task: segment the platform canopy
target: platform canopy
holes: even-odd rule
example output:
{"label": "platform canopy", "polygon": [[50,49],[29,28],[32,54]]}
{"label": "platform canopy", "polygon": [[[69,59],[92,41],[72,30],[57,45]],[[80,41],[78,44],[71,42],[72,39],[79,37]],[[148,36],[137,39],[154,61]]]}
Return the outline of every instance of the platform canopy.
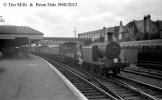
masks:
{"label": "platform canopy", "polygon": [[43,33],[36,30],[27,26],[18,26],[4,25],[0,25],[0,47],[5,47],[9,45],[12,46],[16,47],[15,46],[25,45],[29,44],[29,40],[32,44],[32,42],[38,41],[42,39],[43,39]]}

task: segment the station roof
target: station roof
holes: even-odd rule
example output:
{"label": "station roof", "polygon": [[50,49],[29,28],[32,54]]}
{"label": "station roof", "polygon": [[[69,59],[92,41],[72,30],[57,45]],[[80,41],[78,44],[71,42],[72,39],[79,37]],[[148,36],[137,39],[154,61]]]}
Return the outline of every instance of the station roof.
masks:
{"label": "station roof", "polygon": [[36,30],[27,26],[21,26],[5,25],[0,25],[0,48],[8,46],[16,46],[25,45],[29,44],[29,40],[32,40],[30,41],[31,43],[36,42],[42,39],[43,39],[43,33]]}
{"label": "station roof", "polygon": [[17,37],[27,37],[29,39],[43,39],[43,33],[36,30],[27,26],[18,26],[4,25],[0,25],[0,39],[15,39]]}

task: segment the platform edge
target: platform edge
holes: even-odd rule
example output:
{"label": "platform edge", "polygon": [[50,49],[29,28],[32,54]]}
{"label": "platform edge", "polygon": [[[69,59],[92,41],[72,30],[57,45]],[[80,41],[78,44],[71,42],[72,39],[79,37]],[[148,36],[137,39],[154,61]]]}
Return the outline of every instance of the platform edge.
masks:
{"label": "platform edge", "polygon": [[88,100],[75,86],[64,76],[61,72],[57,70],[54,66],[44,59],[35,55],[31,55],[34,56],[42,60],[49,65],[50,68],[53,69],[62,80],[73,93],[74,93],[78,100]]}

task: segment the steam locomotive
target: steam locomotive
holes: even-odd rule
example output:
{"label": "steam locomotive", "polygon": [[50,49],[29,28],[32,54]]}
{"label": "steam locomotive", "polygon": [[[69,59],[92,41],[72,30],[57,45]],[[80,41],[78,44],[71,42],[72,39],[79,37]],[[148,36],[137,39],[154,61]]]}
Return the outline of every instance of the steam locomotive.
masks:
{"label": "steam locomotive", "polygon": [[103,76],[108,75],[108,73],[119,74],[121,69],[122,69],[127,66],[129,66],[129,63],[123,62],[121,62],[119,57],[121,50],[121,48],[119,44],[115,42],[110,42],[106,43],[99,43],[88,46],[84,46],[82,49],[83,55],[83,68],[97,74]]}

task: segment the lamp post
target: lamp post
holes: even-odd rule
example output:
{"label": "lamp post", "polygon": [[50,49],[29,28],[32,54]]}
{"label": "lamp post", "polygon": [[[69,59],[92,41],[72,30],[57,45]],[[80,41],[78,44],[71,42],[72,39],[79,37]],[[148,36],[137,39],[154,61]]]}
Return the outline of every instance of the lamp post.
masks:
{"label": "lamp post", "polygon": [[2,17],[1,15],[0,18],[0,22],[2,23],[6,21],[2,18]]}

